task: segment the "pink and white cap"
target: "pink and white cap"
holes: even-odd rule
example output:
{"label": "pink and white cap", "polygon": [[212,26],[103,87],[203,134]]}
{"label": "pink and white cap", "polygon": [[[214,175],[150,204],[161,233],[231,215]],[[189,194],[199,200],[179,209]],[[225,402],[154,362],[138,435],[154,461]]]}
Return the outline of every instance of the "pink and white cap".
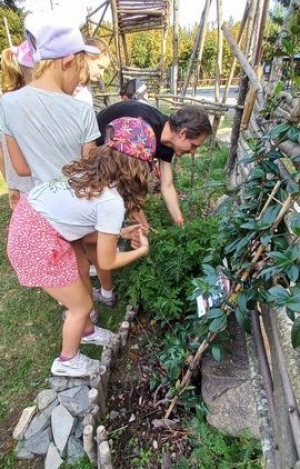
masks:
{"label": "pink and white cap", "polygon": [[12,46],[11,48],[11,52],[14,58],[15,58],[19,65],[29,68],[32,68],[34,65],[31,49],[27,40],[23,41],[19,46]]}
{"label": "pink and white cap", "polygon": [[32,13],[26,16],[24,26],[26,36],[30,46],[34,62],[36,63],[42,60],[62,58],[80,52],[86,52],[90,54],[98,54],[101,52],[97,47],[86,45],[83,40],[80,30],[67,20],[61,16],[52,11],[46,13],[34,14]]}

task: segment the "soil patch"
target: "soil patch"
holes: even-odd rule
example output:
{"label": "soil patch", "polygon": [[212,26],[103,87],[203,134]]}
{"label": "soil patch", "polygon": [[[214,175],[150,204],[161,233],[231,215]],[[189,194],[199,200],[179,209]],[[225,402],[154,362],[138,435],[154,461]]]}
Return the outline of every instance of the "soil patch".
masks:
{"label": "soil patch", "polygon": [[167,389],[155,382],[154,377],[160,375],[158,382],[164,374],[159,365],[157,345],[153,339],[157,337],[156,323],[150,323],[147,319],[139,317],[132,326],[130,336],[126,346],[123,350],[110,379],[110,393],[108,405],[109,409],[108,417],[105,423],[112,451],[113,467],[120,469],[159,469],[163,467],[169,467],[168,462],[172,464],[183,456],[188,456],[190,452],[189,443],[187,439],[187,432],[181,428],[178,420],[168,421],[163,419],[168,405],[165,401]]}

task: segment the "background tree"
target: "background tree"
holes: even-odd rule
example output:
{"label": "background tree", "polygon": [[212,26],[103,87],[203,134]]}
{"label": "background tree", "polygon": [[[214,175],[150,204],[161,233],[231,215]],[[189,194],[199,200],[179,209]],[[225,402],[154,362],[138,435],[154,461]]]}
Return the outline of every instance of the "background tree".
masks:
{"label": "background tree", "polygon": [[[0,50],[2,50],[9,47],[9,43],[5,27],[4,26],[4,16],[7,20],[9,30],[13,44],[19,44],[23,39],[23,15],[21,10],[17,8],[11,8],[3,3],[10,3],[6,1],[4,2],[0,2]],[[12,3],[16,2],[11,2]]]}
{"label": "background tree", "polygon": [[0,7],[8,8],[13,10],[16,11],[19,9],[20,5],[21,2],[22,4],[22,0],[19,2],[17,2],[13,0],[0,0]]}

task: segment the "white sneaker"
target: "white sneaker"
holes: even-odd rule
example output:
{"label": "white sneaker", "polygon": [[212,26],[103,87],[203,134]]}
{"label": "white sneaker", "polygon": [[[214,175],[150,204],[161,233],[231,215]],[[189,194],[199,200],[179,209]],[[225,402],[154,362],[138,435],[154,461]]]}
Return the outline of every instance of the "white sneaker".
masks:
{"label": "white sneaker", "polygon": [[110,341],[114,334],[110,331],[106,329],[101,328],[97,326],[94,326],[94,332],[88,336],[82,337],[81,342],[81,344],[92,344],[97,345],[104,346],[108,345]]}
{"label": "white sneaker", "polygon": [[114,308],[118,302],[119,301],[118,294],[113,291],[112,290],[112,295],[110,298],[106,298],[102,296],[101,292],[101,288],[97,289],[98,288],[93,288],[93,300],[102,302],[106,307],[110,308]]}
{"label": "white sneaker", "polygon": [[99,369],[100,365],[100,361],[92,359],[82,354],[78,353],[76,356],[69,360],[63,361],[57,358],[53,361],[51,368],[51,373],[56,376],[64,376],[77,378],[94,375]]}

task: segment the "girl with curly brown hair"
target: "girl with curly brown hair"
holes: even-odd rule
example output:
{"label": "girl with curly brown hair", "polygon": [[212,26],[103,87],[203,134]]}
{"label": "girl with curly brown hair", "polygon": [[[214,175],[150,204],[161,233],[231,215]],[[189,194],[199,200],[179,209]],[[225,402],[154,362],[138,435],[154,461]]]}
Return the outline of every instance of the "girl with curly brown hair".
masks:
{"label": "girl with curly brown hair", "polygon": [[[8,245],[8,256],[21,285],[28,287],[39,287],[68,308],[62,331],[62,348],[60,356],[54,360],[51,370],[54,375],[80,377],[95,373],[100,363],[79,353],[79,344],[108,345],[113,334],[108,330],[93,325],[90,316],[93,306],[92,291],[88,272],[79,272],[76,256],[72,243],[87,236],[96,236],[97,264],[101,269],[110,270],[120,268],[148,254],[149,247],[147,238],[138,224],[122,229],[125,213],[129,214],[143,209],[148,188],[147,183],[151,159],[156,149],[156,142],[153,130],[148,124],[137,118],[123,118],[113,121],[109,126],[105,145],[91,151],[88,158],[83,157],[64,166],[61,177],[41,184],[32,189],[27,197],[21,198],[13,212],[9,228]],[[117,252],[117,246],[119,235],[132,241],[132,250],[125,252]]]}

